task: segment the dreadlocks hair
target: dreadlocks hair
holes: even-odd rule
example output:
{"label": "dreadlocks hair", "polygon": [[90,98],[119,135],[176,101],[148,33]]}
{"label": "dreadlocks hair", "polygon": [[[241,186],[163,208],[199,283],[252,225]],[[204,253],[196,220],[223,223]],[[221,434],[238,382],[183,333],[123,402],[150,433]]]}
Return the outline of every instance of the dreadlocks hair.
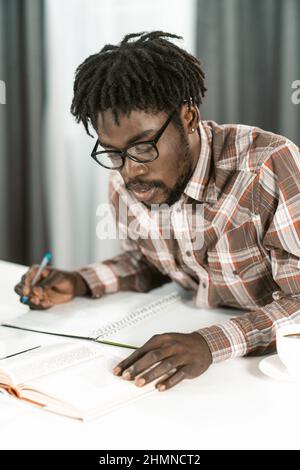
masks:
{"label": "dreadlocks hair", "polygon": [[[193,103],[199,107],[206,92],[204,81],[205,75],[200,66],[200,61],[188,52],[172,43],[168,39],[182,39],[182,37],[160,31],[127,34],[118,45],[107,44],[97,53],[90,56],[76,69],[74,84],[74,94],[70,111],[78,123],[82,122],[88,135],[92,136],[89,131],[90,123],[96,130],[97,114],[111,108],[115,123],[119,126],[119,113],[123,113],[128,116],[132,110],[141,110],[154,113],[162,111],[169,113],[182,104],[184,100],[188,100],[189,106]],[[176,117],[175,113],[174,124],[180,127],[179,109]]]}

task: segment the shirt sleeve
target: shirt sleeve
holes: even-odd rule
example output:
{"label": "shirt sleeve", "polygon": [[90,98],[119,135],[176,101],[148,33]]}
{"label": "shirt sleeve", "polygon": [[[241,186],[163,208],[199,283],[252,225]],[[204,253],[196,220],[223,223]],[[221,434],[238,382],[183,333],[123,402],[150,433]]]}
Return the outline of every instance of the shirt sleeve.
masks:
{"label": "shirt sleeve", "polygon": [[259,173],[259,210],[264,229],[263,245],[268,252],[271,260],[273,278],[279,287],[278,291],[272,293],[273,301],[265,306],[253,311],[232,318],[227,322],[196,330],[204,337],[210,348],[215,363],[230,358],[248,355],[262,355],[276,350],[276,329],[284,324],[293,323],[296,319],[300,319],[300,149],[290,141],[274,152],[263,164]]}
{"label": "shirt sleeve", "polygon": [[128,291],[147,292],[168,282],[170,282],[170,278],[159,271],[155,266],[151,265],[138,248],[134,241],[128,240],[122,243],[124,252],[110,259],[97,263],[82,267],[77,270],[84,278],[90,289],[93,297],[98,298],[105,294],[121,291]]}
{"label": "shirt sleeve", "polygon": [[[147,292],[170,281],[169,277],[158,270],[156,266],[152,265],[140,250],[137,241],[130,238],[125,226],[122,222],[119,216],[120,209],[118,187],[117,179],[111,177],[109,183],[109,196],[113,214],[115,221],[119,228],[119,233],[127,233],[126,237],[120,240],[122,253],[110,259],[78,268],[76,271],[80,273],[86,282],[91,292],[92,297],[99,298],[103,295],[120,291],[128,291]],[[127,210],[124,206],[122,210]]]}

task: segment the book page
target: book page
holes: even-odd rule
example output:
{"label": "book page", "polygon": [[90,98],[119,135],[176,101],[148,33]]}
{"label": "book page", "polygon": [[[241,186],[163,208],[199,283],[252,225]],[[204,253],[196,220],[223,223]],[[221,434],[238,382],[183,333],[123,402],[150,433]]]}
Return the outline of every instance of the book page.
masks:
{"label": "book page", "polygon": [[[91,419],[102,415],[131,401],[139,398],[150,393],[157,392],[154,387],[153,383],[141,388],[134,385],[133,381],[127,381],[120,377],[114,376],[112,372],[113,368],[122,358],[115,356],[109,356],[103,353],[102,355],[94,359],[47,376],[32,381],[25,387],[30,390],[28,393],[24,388],[21,394],[32,399],[36,396],[30,389],[36,389],[44,392],[45,396],[39,398],[44,400],[50,411],[54,411],[71,415],[76,411],[75,415],[82,417],[82,419]],[[56,398],[55,402],[51,397]]]}
{"label": "book page", "polygon": [[100,348],[95,345],[92,346],[86,343],[78,342],[61,343],[44,346],[38,349],[1,361],[0,366],[0,370],[5,371],[7,375],[11,378],[12,382],[15,386],[24,383],[26,383],[36,378],[51,374],[71,366],[74,366],[98,356],[102,355]]}

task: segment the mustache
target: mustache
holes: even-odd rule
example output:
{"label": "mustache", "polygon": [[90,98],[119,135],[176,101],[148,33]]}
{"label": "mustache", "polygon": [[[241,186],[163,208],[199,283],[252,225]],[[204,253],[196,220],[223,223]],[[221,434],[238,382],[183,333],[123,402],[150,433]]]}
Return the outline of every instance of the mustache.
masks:
{"label": "mustache", "polygon": [[143,181],[139,180],[135,179],[137,180],[130,181],[126,183],[125,184],[126,189],[130,191],[135,190],[148,190],[153,188],[154,187],[159,188],[163,188],[166,186],[160,181]]}

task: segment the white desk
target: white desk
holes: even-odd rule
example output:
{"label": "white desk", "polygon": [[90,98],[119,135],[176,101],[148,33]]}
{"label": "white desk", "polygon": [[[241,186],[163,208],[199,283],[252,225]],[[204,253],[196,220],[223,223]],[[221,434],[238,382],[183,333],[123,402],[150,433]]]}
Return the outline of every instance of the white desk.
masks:
{"label": "white desk", "polygon": [[[90,423],[83,423],[49,414],[0,397],[0,449],[176,449],[273,449],[300,448],[300,441],[298,425],[300,419],[299,400],[299,388],[290,383],[278,382],[265,377],[258,369],[258,364],[261,358],[241,358],[214,365],[202,376],[196,379],[185,381],[168,391],[151,395]],[[18,299],[12,288],[26,269],[22,266],[0,262],[0,321],[1,319],[1,305],[18,305]],[[1,327],[0,334],[14,337],[29,334]],[[127,356],[129,352],[118,349],[118,353]],[[202,311],[201,316],[212,313]]]}

